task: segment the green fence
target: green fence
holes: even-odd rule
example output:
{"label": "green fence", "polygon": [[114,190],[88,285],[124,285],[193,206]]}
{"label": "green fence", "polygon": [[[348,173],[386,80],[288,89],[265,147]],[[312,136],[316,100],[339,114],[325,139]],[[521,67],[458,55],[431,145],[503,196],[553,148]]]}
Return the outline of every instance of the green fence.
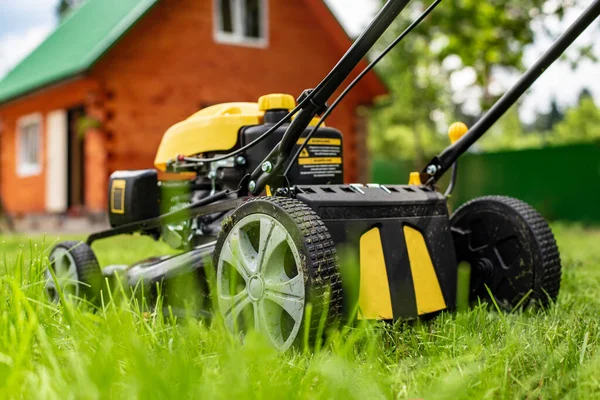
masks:
{"label": "green fence", "polygon": [[[461,158],[458,183],[450,205],[455,207],[477,196],[497,194],[511,196],[524,200],[536,208],[547,218],[592,223],[600,223],[600,142],[592,144],[584,144],[559,147],[479,154],[469,154]],[[372,181],[384,184],[403,183],[407,181],[409,172],[415,168],[412,162],[392,161],[377,159],[372,163]],[[447,180],[439,185],[445,187]]]}

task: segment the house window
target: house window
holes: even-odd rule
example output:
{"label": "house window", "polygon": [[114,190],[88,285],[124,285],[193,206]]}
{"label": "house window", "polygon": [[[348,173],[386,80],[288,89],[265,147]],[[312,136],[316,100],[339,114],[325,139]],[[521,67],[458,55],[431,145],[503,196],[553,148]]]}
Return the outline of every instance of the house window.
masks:
{"label": "house window", "polygon": [[267,13],[267,4],[268,0],[214,0],[215,7],[215,41],[223,43],[236,44],[263,47],[267,45],[268,20]]}
{"label": "house window", "polygon": [[20,118],[17,124],[16,152],[17,172],[18,176],[30,176],[39,174],[41,171],[41,146],[42,124],[42,116],[38,113]]}

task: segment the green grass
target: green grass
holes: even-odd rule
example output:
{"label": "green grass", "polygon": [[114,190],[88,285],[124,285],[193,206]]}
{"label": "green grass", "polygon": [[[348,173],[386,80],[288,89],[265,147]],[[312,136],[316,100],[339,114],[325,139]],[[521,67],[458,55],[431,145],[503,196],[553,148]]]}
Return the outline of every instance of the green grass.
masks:
{"label": "green grass", "polygon": [[[577,225],[553,225],[562,253],[564,271],[562,288],[557,304],[547,312],[500,314],[480,307],[464,312],[441,316],[432,322],[391,327],[380,324],[366,324],[344,329],[332,335],[320,351],[297,351],[280,354],[272,350],[257,336],[250,336],[244,346],[232,339],[218,323],[209,326],[191,319],[174,323],[172,318],[144,313],[126,303],[112,303],[94,314],[84,307],[60,307],[47,303],[43,297],[41,271],[46,250],[55,239],[14,237],[3,237],[0,262],[7,272],[0,280],[0,398],[70,399],[139,398],[355,398],[359,399],[554,398],[600,398],[600,230],[587,230]],[[128,262],[164,252],[166,248],[144,238],[123,237],[98,243],[96,250],[101,263]]]}

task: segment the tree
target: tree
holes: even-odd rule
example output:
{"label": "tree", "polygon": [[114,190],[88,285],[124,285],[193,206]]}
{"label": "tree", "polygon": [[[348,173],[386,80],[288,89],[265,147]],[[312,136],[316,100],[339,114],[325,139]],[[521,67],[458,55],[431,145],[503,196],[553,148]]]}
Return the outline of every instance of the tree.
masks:
{"label": "tree", "polygon": [[543,147],[545,143],[545,135],[539,132],[524,134],[524,130],[518,112],[518,105],[514,105],[507,112],[476,145],[479,150],[490,151],[513,150],[536,147]]}
{"label": "tree", "polygon": [[564,114],[558,106],[556,99],[557,98],[553,98],[551,102],[550,109],[547,113],[537,111],[535,121],[527,127],[526,131],[527,133],[536,132],[541,132],[546,133],[552,131],[555,125],[560,122],[564,119]]}
{"label": "tree", "polygon": [[[371,152],[391,158],[401,157],[415,159],[417,164],[422,164],[425,158],[433,154],[443,146],[444,138],[438,131],[433,115],[441,104],[450,103],[446,90],[448,83],[447,77],[440,72],[439,65],[433,58],[429,43],[422,35],[415,35],[400,43],[395,50],[384,59],[380,66],[381,75],[390,89],[391,96],[377,105],[372,117],[371,131],[377,133],[371,136]],[[390,32],[388,39],[393,40],[394,32]]]}
{"label": "tree", "polygon": [[580,96],[580,100],[577,106],[568,110],[563,121],[556,125],[554,132],[552,134],[552,142],[558,144],[564,144],[590,141],[600,138],[600,110],[595,103],[591,95]]}
{"label": "tree", "polygon": [[[559,14],[567,0],[548,1],[544,0],[497,0],[492,2],[476,0],[452,0],[441,4],[429,17],[387,57],[380,69],[391,91],[392,101],[379,105],[373,115],[373,127],[381,137],[390,138],[396,136],[405,143],[414,144],[414,157],[420,162],[426,155],[437,152],[448,141],[442,133],[455,114],[466,114],[452,98],[453,94],[450,85],[452,74],[464,68],[470,68],[475,74],[473,85],[481,94],[481,108],[486,111],[499,96],[493,89],[493,72],[498,69],[519,71],[523,68],[523,54],[525,47],[533,42],[534,34],[530,24],[532,17],[544,15],[544,10]],[[423,11],[429,2],[415,0],[395,23],[388,41],[401,32],[417,14]],[[399,147],[382,139],[373,138],[372,150],[388,154]],[[459,60],[453,67],[446,67],[450,59]],[[387,129],[397,134],[382,134]],[[414,136],[410,142],[406,136],[410,134]]]}
{"label": "tree", "polygon": [[587,98],[593,98],[593,96],[589,88],[583,88],[580,93],[578,97],[578,103],[579,103],[583,102],[581,101]]}
{"label": "tree", "polygon": [[459,56],[463,67],[470,67],[474,69],[476,77],[476,85],[482,89],[482,109],[487,110],[497,98],[498,94],[491,89],[493,74],[496,69],[519,71],[523,69],[523,55],[525,47],[534,41],[534,33],[531,23],[533,19],[549,14],[555,14],[561,17],[564,12],[564,6],[573,3],[569,0],[548,1],[544,0],[500,0],[496,1],[462,0],[454,0],[448,4],[443,4],[432,14],[431,25],[434,29],[429,30],[430,38],[443,37],[437,56],[440,63],[450,56]]}

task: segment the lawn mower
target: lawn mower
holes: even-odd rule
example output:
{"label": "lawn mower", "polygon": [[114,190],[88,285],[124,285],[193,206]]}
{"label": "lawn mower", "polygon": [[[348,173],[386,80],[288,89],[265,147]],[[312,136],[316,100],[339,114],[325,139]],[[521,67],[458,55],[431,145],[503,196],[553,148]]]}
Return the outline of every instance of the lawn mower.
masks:
{"label": "lawn mower", "polygon": [[[232,332],[260,331],[277,349],[288,349],[307,331],[311,336],[344,318],[390,320],[426,318],[456,307],[459,264],[470,267],[469,295],[470,301],[492,301],[500,308],[509,310],[551,305],[558,295],[561,276],[560,254],[548,223],[529,204],[503,196],[482,197],[468,202],[449,216],[447,200],[457,178],[457,159],[469,149],[600,14],[600,0],[595,0],[562,36],[470,130],[463,123],[452,124],[449,133],[452,144],[417,172],[410,174],[408,185],[344,184],[342,134],[323,122],[358,81],[442,1],[435,1],[351,83],[331,105],[326,104],[410,1],[389,0],[336,66],[316,88],[304,91],[297,100],[288,95],[274,94],[261,97],[257,103],[229,103],[208,107],[171,127],[163,137],[155,158],[155,169],[115,172],[110,176],[108,213],[112,229],[90,235],[85,243],[66,242],[55,245],[50,254],[46,289],[51,299],[84,298],[93,303],[106,298],[106,282],[118,276],[130,287],[144,287],[150,299],[164,293],[162,305],[175,309],[187,302],[174,282],[194,282],[199,316],[220,315]],[[147,259],[130,266],[100,266],[90,245],[99,239],[133,233],[148,235],[181,250],[181,254]],[[188,180],[160,180],[158,171],[193,174]],[[450,169],[453,177],[445,195],[438,191],[437,181]]]}

